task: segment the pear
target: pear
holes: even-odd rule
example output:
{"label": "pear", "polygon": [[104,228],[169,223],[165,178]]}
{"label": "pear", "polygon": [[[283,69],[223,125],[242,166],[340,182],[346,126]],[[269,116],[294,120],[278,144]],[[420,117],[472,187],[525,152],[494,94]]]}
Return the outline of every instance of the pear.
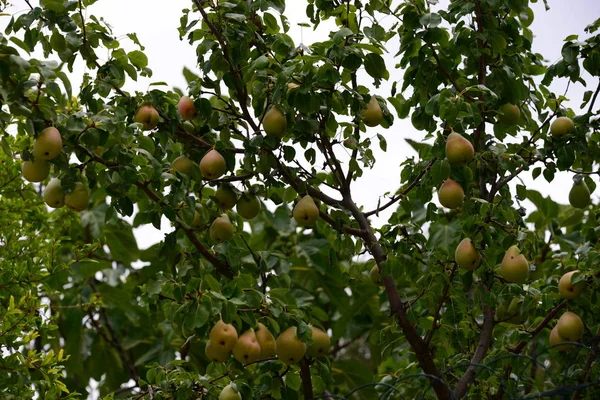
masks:
{"label": "pear", "polygon": [[380,104],[375,96],[371,96],[370,100],[365,109],[361,110],[361,114],[363,118],[363,122],[370,127],[374,127],[380,124],[383,119],[383,113]]}
{"label": "pear", "polygon": [[575,180],[571,189],[569,193],[569,202],[573,207],[583,209],[589,206],[591,202],[590,191],[587,185],[583,179],[579,178],[580,179]]}
{"label": "pear", "polygon": [[40,161],[43,160],[50,160],[55,158],[62,152],[62,139],[59,131],[53,127],[48,127],[42,131],[34,142],[33,149],[33,154],[36,160]]}
{"label": "pear", "polygon": [[286,364],[296,364],[303,358],[306,352],[306,346],[297,336],[297,327],[290,327],[279,335],[276,341],[276,353],[278,358]]}
{"label": "pear", "polygon": [[557,138],[565,136],[569,134],[573,131],[575,127],[573,122],[570,118],[566,117],[559,117],[552,123],[550,129],[552,136]]}
{"label": "pear", "polygon": [[242,400],[242,397],[240,393],[229,384],[229,385],[225,386],[221,393],[220,394],[218,400]]}
{"label": "pear", "polygon": [[445,150],[447,160],[451,163],[467,163],[471,161],[474,157],[474,150],[473,146],[470,141],[458,133],[452,131],[449,135],[447,139]]}
{"label": "pear", "polygon": [[477,268],[480,263],[481,259],[479,254],[472,243],[471,239],[465,238],[460,242],[455,251],[455,260],[458,266],[465,269],[470,270]]}
{"label": "pear", "polygon": [[233,208],[237,202],[237,195],[230,184],[226,183],[222,183],[224,184],[220,184],[215,194],[215,198],[217,199],[217,203],[220,208],[224,210],[229,210]]}
{"label": "pear", "polygon": [[520,118],[520,111],[517,105],[509,104],[505,104],[499,107],[500,114],[498,116],[499,122],[504,125],[511,126],[516,125]]}
{"label": "pear", "polygon": [[213,222],[210,227],[209,232],[211,239],[216,242],[220,243],[231,240],[234,235],[234,227],[229,219],[225,213],[221,217],[217,217]]}
{"label": "pear", "polygon": [[256,337],[260,346],[261,351],[260,358],[266,358],[270,357],[275,354],[276,348],[276,342],[274,337],[264,324],[258,322],[258,326],[255,332]]}
{"label": "pear", "polygon": [[249,329],[240,336],[237,341],[232,353],[236,360],[243,364],[251,363],[260,359],[261,353],[261,348],[254,331],[255,330]]}
{"label": "pear", "polygon": [[578,283],[574,284],[571,283],[572,276],[580,271],[576,270],[567,273],[562,276],[559,281],[558,287],[560,295],[564,298],[570,300],[577,299],[581,294],[583,290],[585,285],[585,281],[579,281]]}
{"label": "pear", "polygon": [[310,195],[305,195],[296,205],[293,211],[293,217],[297,223],[301,226],[310,226],[315,223],[319,216],[319,209]]}
{"label": "pear", "polygon": [[212,328],[209,334],[209,339],[212,345],[214,345],[216,351],[225,352],[231,352],[235,346],[238,339],[237,331],[233,325],[224,323],[221,319]]}
{"label": "pear", "polygon": [[374,265],[371,269],[369,273],[369,276],[372,282],[376,285],[381,286],[383,285],[383,281],[381,275],[378,265]]}
{"label": "pear", "polygon": [[257,196],[249,192],[245,192],[239,198],[236,206],[236,210],[238,214],[244,218],[249,220],[253,219],[260,213],[261,209],[261,205],[260,201]]}
{"label": "pear", "polygon": [[509,322],[516,324],[523,324],[527,320],[528,316],[524,311],[524,302],[522,298],[515,297],[511,301],[507,309],[507,315],[510,317]]}
{"label": "pear", "polygon": [[219,350],[210,340],[208,340],[205,349],[205,353],[208,359],[209,359],[213,362],[217,363],[221,363],[227,361],[231,355],[231,352]]}
{"label": "pear", "polygon": [[307,348],[306,355],[314,358],[326,355],[328,354],[330,349],[331,343],[330,339],[326,332],[325,332],[320,329],[311,326],[312,334],[312,344]]}
{"label": "pear", "polygon": [[197,111],[193,101],[190,97],[186,96],[182,96],[178,104],[178,110],[180,115],[183,120],[189,121],[194,119],[197,115]]}
{"label": "pear", "polygon": [[558,334],[567,341],[578,341],[582,337],[584,330],[584,325],[580,317],[576,314],[572,312],[567,311],[561,315],[556,326]]}
{"label": "pear", "polygon": [[61,185],[61,181],[57,178],[53,178],[48,184],[45,189],[43,194],[44,200],[47,205],[52,208],[60,208],[64,206],[65,202],[65,195]]}
{"label": "pear", "polygon": [[88,204],[89,198],[89,194],[87,189],[83,183],[77,182],[74,189],[70,192],[65,195],[64,200],[65,205],[70,209],[76,211],[82,211],[86,209]]}
{"label": "pear", "polygon": [[179,172],[183,174],[188,174],[188,175],[192,173],[194,166],[194,162],[184,155],[181,155],[174,160],[171,165],[171,169],[172,169]]}
{"label": "pear", "polygon": [[280,137],[284,136],[285,132],[287,128],[287,123],[286,116],[277,108],[273,105],[267,112],[264,116],[262,123],[266,134],[273,136]]}
{"label": "pear", "polygon": [[206,153],[202,159],[200,163],[200,169],[203,175],[206,179],[211,180],[217,179],[223,175],[226,172],[227,168],[226,162],[223,156],[217,151],[213,149]]}
{"label": "pear", "polygon": [[464,197],[464,192],[462,186],[455,181],[451,179],[447,179],[441,186],[438,192],[438,197],[440,202],[442,206],[452,209],[455,209],[463,205]]}
{"label": "pear", "polygon": [[528,277],[529,271],[528,261],[526,260],[525,256],[521,254],[517,245],[512,245],[506,252],[503,258],[500,268],[500,273],[505,280],[512,283],[524,283]]}
{"label": "pear", "polygon": [[[549,343],[551,346],[556,345],[560,343],[569,341],[559,335],[557,327],[556,325],[551,331],[550,335],[549,336]],[[553,349],[553,350],[564,351],[569,349],[573,347],[573,345],[562,345],[551,348]]]}
{"label": "pear", "polygon": [[155,129],[159,122],[159,115],[156,109],[152,105],[146,104],[140,107],[137,111],[134,118],[135,122],[142,124],[144,130],[150,130]]}
{"label": "pear", "polygon": [[24,161],[21,167],[22,175],[27,181],[32,182],[41,182],[46,179],[49,174],[50,170],[50,164],[44,160],[38,160],[34,161]]}

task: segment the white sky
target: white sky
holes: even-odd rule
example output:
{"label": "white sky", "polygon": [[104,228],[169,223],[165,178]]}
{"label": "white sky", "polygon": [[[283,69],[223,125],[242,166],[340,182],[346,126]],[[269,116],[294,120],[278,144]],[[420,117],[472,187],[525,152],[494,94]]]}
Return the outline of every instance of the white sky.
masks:
{"label": "white sky", "polygon": [[[195,71],[195,50],[185,41],[180,41],[177,30],[182,9],[191,6],[191,0],[100,0],[89,8],[87,13],[103,17],[113,27],[114,33],[128,50],[136,48],[124,34],[136,32],[141,43],[146,47],[145,52],[149,59],[149,65],[154,74],[151,79],[141,78],[137,83],[128,81],[125,89],[146,91],[149,83],[163,81],[180,88],[185,92],[186,84],[182,74],[183,65]],[[373,149],[377,157],[377,164],[373,170],[364,172],[363,177],[354,185],[353,195],[358,204],[369,210],[377,205],[378,195],[397,190],[399,186],[399,164],[404,158],[415,154],[405,141],[407,137],[418,141],[425,135],[412,127],[409,118],[401,120],[397,119],[391,129],[371,128],[367,134],[372,137],[381,132],[388,142],[388,154],[381,152],[375,139]],[[583,29],[600,16],[600,0],[547,0],[552,10],[545,12],[543,2],[539,0],[537,4],[532,4],[536,18],[531,28],[535,34],[534,51],[541,53],[550,63],[559,59],[564,37],[572,34],[584,35]],[[317,31],[299,27],[297,23],[308,22],[305,11],[306,0],[288,1],[286,13],[291,25],[290,34],[298,45],[302,39],[305,45],[322,40],[333,27],[332,23],[322,23]],[[571,185],[572,174],[560,172],[550,185],[541,177],[530,186],[544,193],[551,193],[555,201],[567,203],[568,190]],[[162,239],[163,235],[150,225],[137,229],[140,248],[145,248]],[[579,105],[584,89],[578,85],[572,85],[567,97],[573,99],[570,105],[575,108]],[[385,97],[390,96],[391,81],[373,92]],[[556,81],[552,90],[562,95],[567,81]],[[22,0],[17,0],[13,9],[25,11],[27,7]],[[389,70],[396,64],[389,54],[386,60]],[[163,232],[170,229],[168,221],[163,218]],[[365,78],[360,82],[368,86],[372,80],[364,74]],[[76,72],[73,77],[73,87],[80,81]],[[392,211],[393,207],[381,216],[385,220]],[[440,7],[448,4],[449,0],[440,0]],[[401,72],[391,73],[400,81]],[[589,80],[589,86],[595,88],[597,82]],[[394,39],[389,45],[395,47]],[[597,202],[599,196],[593,196]]]}

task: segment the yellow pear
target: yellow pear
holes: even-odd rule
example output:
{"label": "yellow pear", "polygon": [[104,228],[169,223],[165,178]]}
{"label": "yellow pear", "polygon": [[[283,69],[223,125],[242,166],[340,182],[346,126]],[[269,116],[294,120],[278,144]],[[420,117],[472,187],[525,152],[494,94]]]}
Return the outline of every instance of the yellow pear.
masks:
{"label": "yellow pear", "polygon": [[239,215],[246,219],[250,220],[255,218],[259,214],[261,209],[261,205],[260,201],[257,196],[249,192],[245,192],[239,198],[236,206],[236,210]]}
{"label": "yellow pear", "polygon": [[287,122],[286,117],[279,109],[274,106],[272,106],[266,113],[262,121],[264,130],[267,135],[270,135],[280,137],[284,136],[285,132],[287,128]]}
{"label": "yellow pear", "polygon": [[570,300],[577,299],[581,294],[583,290],[585,285],[585,281],[580,281],[573,285],[571,281],[573,275],[580,271],[577,270],[566,273],[560,278],[558,286],[559,292],[562,297]]}
{"label": "yellow pear", "polygon": [[89,194],[87,189],[83,183],[77,182],[74,189],[70,192],[65,195],[64,200],[65,205],[70,209],[76,211],[82,211],[86,209],[88,205],[89,198]]}
{"label": "yellow pear", "polygon": [[[558,330],[556,325],[551,331],[550,335],[549,336],[549,342],[550,346],[557,345],[563,342],[566,342],[567,340],[559,335]],[[567,344],[566,345],[562,345],[558,346],[552,348],[553,350],[564,351],[569,349],[573,347],[573,345]]]}
{"label": "yellow pear", "polygon": [[60,208],[64,206],[65,202],[65,195],[61,185],[61,181],[57,178],[53,178],[48,184],[45,189],[43,194],[44,200],[47,205],[52,208]]}
{"label": "yellow pear", "polygon": [[573,122],[570,118],[566,117],[558,117],[551,125],[550,130],[553,137],[563,137],[569,134],[573,131],[575,127]]}
{"label": "yellow pear", "polygon": [[438,192],[438,197],[441,205],[451,209],[455,209],[463,205],[464,198],[464,193],[463,189],[461,185],[455,181],[451,179],[447,179],[441,186]]}
{"label": "yellow pear", "polygon": [[171,165],[171,169],[172,169],[179,172],[183,174],[189,174],[192,172],[195,165],[194,162],[184,155],[181,155],[174,160]]}
{"label": "yellow pear", "polygon": [[297,336],[297,327],[290,327],[279,335],[276,341],[276,353],[278,358],[286,364],[296,364],[303,358],[306,352],[306,344],[299,340]]}
{"label": "yellow pear", "polygon": [[293,211],[293,217],[297,223],[301,226],[310,226],[315,223],[319,216],[319,209],[310,195],[305,195],[296,205]]}
{"label": "yellow pear", "polygon": [[249,329],[240,336],[237,341],[232,353],[236,360],[243,364],[251,363],[260,359],[261,353],[261,348],[254,331],[255,330]]}
{"label": "yellow pear", "polygon": [[200,169],[203,175],[206,179],[211,180],[217,179],[223,175],[226,172],[227,168],[226,162],[223,156],[217,151],[213,149],[206,153],[202,159],[200,163]]}
{"label": "yellow pear", "polygon": [[467,163],[471,161],[474,157],[474,150],[473,146],[470,141],[458,133],[452,131],[449,135],[447,139],[445,150],[447,160],[451,163]]}
{"label": "yellow pear", "polygon": [[306,355],[314,358],[327,355],[331,346],[331,342],[329,337],[326,332],[320,329],[311,326],[312,334],[312,344],[307,348]]}
{"label": "yellow pear", "polygon": [[370,100],[366,107],[361,112],[362,118],[363,116],[363,121],[366,125],[370,127],[374,127],[380,124],[383,119],[383,112],[379,103],[375,96],[371,96]]}
{"label": "yellow pear", "polygon": [[480,263],[481,259],[479,254],[472,242],[470,238],[465,238],[460,242],[455,251],[455,260],[458,266],[465,269],[470,270],[477,268]]}
{"label": "yellow pear", "polygon": [[142,124],[144,130],[151,130],[157,127],[159,120],[159,115],[156,109],[152,105],[147,104],[140,106],[137,111],[134,118],[135,122]]}
{"label": "yellow pear", "polygon": [[229,210],[233,208],[237,202],[237,195],[231,185],[227,183],[221,183],[215,193],[215,198],[217,199],[217,203],[220,208],[224,210]]}
{"label": "yellow pear", "polygon": [[227,361],[231,355],[231,352],[226,351],[222,351],[212,344],[212,342],[208,339],[205,349],[205,353],[208,359],[215,363],[219,362],[219,363]]}
{"label": "yellow pear", "polygon": [[578,341],[583,335],[584,329],[584,325],[580,317],[576,314],[572,312],[568,311],[563,313],[559,319],[556,326],[558,334],[567,341]]}
{"label": "yellow pear", "polygon": [[275,354],[276,348],[276,342],[274,337],[272,334],[264,324],[258,322],[258,326],[255,331],[256,337],[260,346],[261,350],[260,358],[266,358],[270,357]]}
{"label": "yellow pear", "polygon": [[525,256],[521,254],[517,245],[512,245],[506,252],[503,258],[500,268],[500,273],[505,280],[512,283],[524,283],[528,277],[529,271],[528,261],[526,260]]}
{"label": "yellow pear", "polygon": [[209,232],[211,239],[216,242],[220,243],[231,240],[234,235],[234,227],[229,219],[225,213],[221,217],[217,217],[213,222],[210,227]]}
{"label": "yellow pear", "polygon": [[59,131],[53,127],[48,127],[42,131],[34,142],[33,149],[33,154],[36,160],[40,161],[43,160],[50,160],[55,158],[62,152],[62,139]]}
{"label": "yellow pear", "polygon": [[221,352],[231,352],[235,346],[238,339],[237,331],[233,325],[224,323],[221,319],[212,328],[209,334],[209,339],[212,345],[214,345],[215,349]]}
{"label": "yellow pear", "polygon": [[187,96],[182,96],[178,104],[178,110],[180,115],[182,119],[187,121],[192,120],[196,117],[197,113],[193,100]]}
{"label": "yellow pear", "polygon": [[381,274],[378,265],[374,265],[371,269],[369,273],[369,276],[371,280],[375,285],[382,286],[383,282]]}
{"label": "yellow pear", "polygon": [[583,209],[589,206],[591,202],[590,191],[587,185],[583,179],[575,179],[571,189],[569,193],[569,202],[573,207]]}
{"label": "yellow pear", "polygon": [[520,118],[520,111],[517,105],[509,104],[503,104],[499,109],[500,113],[498,115],[499,122],[504,125],[511,126],[516,125]]}
{"label": "yellow pear", "polygon": [[229,385],[225,386],[221,393],[220,394],[218,400],[242,400],[242,397],[240,393],[229,384]]}
{"label": "yellow pear", "polygon": [[50,164],[44,160],[38,160],[34,161],[24,161],[21,167],[22,175],[27,181],[32,182],[41,182],[46,179],[49,174],[50,170]]}

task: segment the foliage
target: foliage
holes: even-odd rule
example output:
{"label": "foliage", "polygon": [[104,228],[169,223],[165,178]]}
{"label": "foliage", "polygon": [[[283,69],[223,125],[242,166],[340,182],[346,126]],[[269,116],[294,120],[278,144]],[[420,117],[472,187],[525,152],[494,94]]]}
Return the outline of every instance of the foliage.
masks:
{"label": "foliage", "polygon": [[[534,15],[527,0],[455,0],[444,9],[434,1],[308,1],[307,14],[314,26],[331,19],[336,27],[324,40],[305,48],[291,39],[283,0],[216,1],[194,0],[182,14],[179,34],[198,55],[196,70],[183,70],[198,116],[184,122],[176,107],[182,93],[156,81],[147,92],[128,92],[126,84],[153,73],[135,32],[126,36],[138,49],[126,52],[106,21],[85,11],[96,0],[44,0],[12,18],[0,38],[0,125],[3,131],[0,182],[0,393],[4,399],[32,398],[34,392],[48,399],[87,396],[92,378],[104,398],[170,399],[215,398],[231,379],[245,398],[293,399],[342,394],[379,381],[393,385],[409,375],[420,379],[397,387],[405,398],[435,394],[439,399],[516,397],[584,384],[575,396],[593,396],[592,380],[600,374],[597,352],[600,338],[597,204],[582,210],[558,203],[527,187],[521,175],[552,182],[559,171],[582,175],[592,193],[600,151],[596,102],[600,87],[585,92],[580,112],[564,106],[567,94],[554,94],[548,85],[559,79],[582,83],[600,78],[600,20],[587,28],[590,38],[567,37],[559,61],[549,66],[532,49]],[[203,352],[211,328],[221,318],[242,332],[263,322],[275,336],[294,325],[302,342],[312,343],[310,324],[327,329],[332,339],[331,355],[288,366],[273,356],[245,366],[232,358],[224,364],[210,362]],[[402,160],[397,191],[383,199],[375,210],[365,210],[351,197],[358,178],[376,163],[373,145],[387,151],[387,128],[408,117],[423,140],[409,142],[419,156]],[[19,178],[20,161],[31,160],[33,139],[48,125],[61,131],[64,151],[50,163],[68,193],[81,181],[90,191],[89,208],[79,214],[65,209],[47,212],[39,195],[48,181],[32,185]],[[565,308],[580,314],[587,327],[579,346],[564,352],[546,350],[550,329]],[[258,217],[250,221],[220,207],[214,192],[224,182],[259,196],[264,204]],[[196,164],[213,148],[225,157],[226,176],[209,182],[197,168],[185,174],[170,167],[183,154]],[[506,250],[516,243],[531,264],[527,284],[509,284],[496,272]],[[476,159],[466,164],[450,164],[444,159],[446,138],[452,129],[463,134],[474,146]],[[321,216],[314,226],[301,229],[291,216],[294,203],[307,194],[317,201]],[[439,207],[435,191],[448,177],[460,183],[467,196],[455,211]],[[454,249],[465,236],[471,238],[483,261],[475,271],[459,270],[454,260]],[[587,286],[579,300],[562,301],[556,287],[561,275],[575,268]],[[165,216],[174,228],[161,242],[148,248],[135,240],[133,228],[150,224],[159,229]],[[261,119],[273,104],[287,116],[284,138],[263,134]],[[234,238],[221,244],[211,240],[209,225],[225,212],[236,227]],[[384,113],[380,127],[367,128],[360,113],[375,95]],[[151,104],[160,114],[159,127],[145,131],[134,115],[143,104]],[[558,116],[572,117],[576,129],[565,138],[552,137],[549,124]],[[517,104],[522,117],[512,126],[497,122],[500,105]],[[69,78],[76,62],[88,66],[80,88],[73,88]],[[390,48],[399,48],[394,58],[404,75],[393,77],[383,55]],[[550,374],[533,373],[523,354],[536,358]],[[372,218],[389,209],[394,212],[379,228],[372,224]],[[374,265],[381,272],[383,286],[377,286],[368,275]],[[358,391],[365,400],[377,395],[377,384]],[[528,215],[521,203],[528,200],[535,206]],[[518,299],[516,312],[509,312],[512,299]],[[109,51],[107,61],[97,55]]]}

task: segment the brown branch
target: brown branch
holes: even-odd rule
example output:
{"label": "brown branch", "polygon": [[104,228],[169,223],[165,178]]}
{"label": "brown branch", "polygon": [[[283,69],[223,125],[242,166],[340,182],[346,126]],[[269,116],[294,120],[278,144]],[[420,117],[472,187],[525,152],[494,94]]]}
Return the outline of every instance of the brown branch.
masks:
{"label": "brown branch", "polygon": [[593,107],[597,99],[600,92],[600,81],[594,93],[591,101],[589,106],[587,114],[591,114],[593,110]]}
{"label": "brown branch", "polygon": [[449,292],[453,279],[455,275],[458,270],[458,266],[455,264],[451,272],[448,280],[444,288],[442,296],[439,302],[435,312],[433,320],[432,327],[425,339],[425,344],[429,345],[434,334],[438,327],[438,324],[440,317],[441,310],[443,306],[448,298]]}
{"label": "brown branch", "polygon": [[[584,368],[583,373],[579,381],[582,386],[588,378],[593,362],[597,360],[598,356],[598,346],[600,339],[600,328],[598,328],[596,335],[593,339],[592,350],[588,356]],[[578,400],[580,395],[581,390],[579,389],[572,394],[571,400]]]}
{"label": "brown branch", "polygon": [[300,374],[302,381],[302,383],[304,398],[308,400],[314,398],[313,392],[312,381],[310,369],[310,365],[307,359],[301,364]]}

